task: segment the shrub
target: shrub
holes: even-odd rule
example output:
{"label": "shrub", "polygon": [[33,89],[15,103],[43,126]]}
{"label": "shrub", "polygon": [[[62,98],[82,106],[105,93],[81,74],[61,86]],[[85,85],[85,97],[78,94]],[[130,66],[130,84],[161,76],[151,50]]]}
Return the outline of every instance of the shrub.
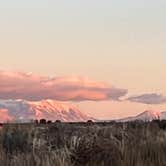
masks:
{"label": "shrub", "polygon": [[47,123],[46,119],[40,119],[40,124],[46,124]]}

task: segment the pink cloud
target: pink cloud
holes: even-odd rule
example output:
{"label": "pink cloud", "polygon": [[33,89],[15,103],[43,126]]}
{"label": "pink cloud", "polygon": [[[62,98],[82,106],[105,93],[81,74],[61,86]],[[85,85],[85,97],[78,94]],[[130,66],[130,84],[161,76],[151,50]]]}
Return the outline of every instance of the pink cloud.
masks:
{"label": "pink cloud", "polygon": [[52,78],[39,76],[38,75],[34,75],[30,73],[16,72],[12,72],[0,71],[0,98],[3,99],[24,99],[31,100],[52,99],[65,101],[69,100],[76,101],[93,100],[95,101],[106,100],[119,100],[119,98],[126,95],[128,90],[116,88],[107,84],[103,82],[93,81],[87,78],[81,77],[56,77]]}

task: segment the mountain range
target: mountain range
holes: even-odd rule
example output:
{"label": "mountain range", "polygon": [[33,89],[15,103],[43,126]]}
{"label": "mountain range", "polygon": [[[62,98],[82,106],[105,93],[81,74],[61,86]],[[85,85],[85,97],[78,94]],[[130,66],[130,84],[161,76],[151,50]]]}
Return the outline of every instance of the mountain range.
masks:
{"label": "mountain range", "polygon": [[[16,122],[29,122],[32,120],[36,120],[45,119],[54,121],[59,120],[63,122],[78,122],[82,121],[95,120],[94,118],[88,116],[82,112],[81,112],[79,108],[73,104],[72,104],[65,102],[61,102],[53,100],[48,100],[34,101],[20,100],[22,99],[18,100],[0,100],[0,122],[5,122],[9,121]],[[155,119],[159,119],[161,120],[166,119],[166,112],[162,112],[150,110],[148,110],[138,115],[121,119],[115,120],[118,122],[123,122],[139,120],[144,121],[151,121]]]}
{"label": "mountain range", "polygon": [[136,120],[143,121],[150,121],[155,120],[157,119],[162,120],[166,119],[166,112],[162,112],[150,110],[148,110],[138,115],[134,116],[121,119],[120,119],[116,121],[121,122],[136,121]]}
{"label": "mountain range", "polygon": [[0,100],[0,122],[14,121],[23,122],[29,122],[30,120],[34,120],[45,119],[54,121],[59,120],[63,121],[64,122],[70,122],[86,121],[94,118],[92,118],[86,115],[79,110],[79,108],[74,105],[69,103],[56,101],[52,100],[45,100],[33,102],[24,100]]}

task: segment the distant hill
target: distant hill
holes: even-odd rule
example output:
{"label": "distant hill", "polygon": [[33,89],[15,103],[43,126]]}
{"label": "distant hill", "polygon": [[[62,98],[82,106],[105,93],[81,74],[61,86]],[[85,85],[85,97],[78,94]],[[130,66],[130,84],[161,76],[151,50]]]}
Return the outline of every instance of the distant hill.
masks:
{"label": "distant hill", "polygon": [[117,120],[117,121],[122,122],[133,121],[137,120],[146,121],[151,121],[156,119],[160,119],[161,120],[166,119],[166,112],[162,112],[156,111],[148,110],[136,116],[130,117],[125,118]]}

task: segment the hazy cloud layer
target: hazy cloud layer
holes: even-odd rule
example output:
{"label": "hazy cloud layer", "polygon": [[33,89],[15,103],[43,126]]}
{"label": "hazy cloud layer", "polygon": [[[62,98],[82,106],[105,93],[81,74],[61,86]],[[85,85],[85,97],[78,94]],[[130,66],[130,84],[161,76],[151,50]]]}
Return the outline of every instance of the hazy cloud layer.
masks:
{"label": "hazy cloud layer", "polygon": [[152,93],[150,94],[145,94],[137,96],[134,96],[127,99],[132,102],[136,102],[146,104],[162,104],[166,103],[166,96],[161,95],[161,94]]}
{"label": "hazy cloud layer", "polygon": [[30,73],[16,72],[12,72],[0,71],[0,98],[3,99],[22,99],[31,100],[52,99],[66,101],[68,100],[77,101],[91,100],[95,101],[106,100],[119,100],[119,98],[124,96],[127,94],[127,90],[123,89],[116,88],[107,84],[102,82],[92,81],[86,78],[80,77],[56,77],[52,78],[39,76],[38,75],[34,75]]}

